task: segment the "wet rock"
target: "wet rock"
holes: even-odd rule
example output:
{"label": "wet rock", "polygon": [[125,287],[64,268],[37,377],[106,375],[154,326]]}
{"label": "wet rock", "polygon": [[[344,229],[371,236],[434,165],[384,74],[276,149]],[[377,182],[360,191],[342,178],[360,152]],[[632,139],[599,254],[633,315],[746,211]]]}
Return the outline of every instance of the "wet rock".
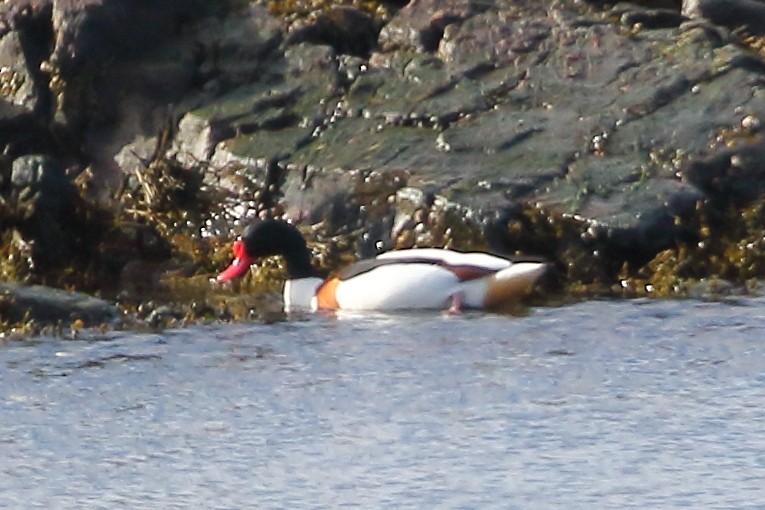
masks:
{"label": "wet rock", "polygon": [[50,117],[50,94],[48,90],[48,77],[40,68],[49,51],[51,1],[6,1],[0,9],[0,144],[6,155],[13,157],[32,152],[48,152],[56,146],[48,128]]}
{"label": "wet rock", "polygon": [[[272,61],[268,72],[281,79],[275,84],[265,80],[243,87],[238,88],[203,107],[190,112],[181,119],[175,150],[179,161],[187,163],[214,158],[220,165],[242,157],[244,163],[260,158],[267,160],[283,160],[310,138],[315,130],[320,128],[331,107],[331,99],[337,92],[339,76],[333,52],[328,47],[297,45],[286,50],[281,58]],[[217,147],[220,153],[213,156]]]}
{"label": "wet rock", "polygon": [[157,233],[155,229],[148,225],[136,222],[122,222],[101,237],[99,245],[99,257],[101,265],[101,284],[105,289],[117,285],[121,288],[127,289],[139,294],[147,290],[156,290],[159,286],[159,281],[164,271],[168,269],[167,261],[171,254],[171,248],[168,242]]}
{"label": "wet rock", "polygon": [[54,324],[61,322],[66,324],[79,320],[86,325],[96,325],[113,321],[117,318],[118,313],[116,305],[89,295],[77,292],[69,292],[38,285],[27,286],[14,283],[0,282],[0,319],[12,324],[32,320],[38,324]]}
{"label": "wet rock", "polygon": [[287,217],[296,222],[302,222],[310,224],[327,221],[336,226],[355,222],[357,215],[350,204],[359,176],[355,173],[339,169],[333,170],[320,171],[310,168],[303,171],[293,170],[289,172],[283,187],[284,198],[288,206],[286,213]]}
{"label": "wet rock", "polygon": [[730,296],[736,294],[740,295],[744,293],[742,288],[737,287],[734,283],[721,279],[703,279],[686,288],[686,293],[689,298],[700,300],[718,300],[726,296]]}
{"label": "wet rock", "polygon": [[375,120],[378,125],[406,126],[436,129],[446,126],[464,116],[488,110],[492,105],[478,81],[466,73],[452,74],[442,60],[431,55],[400,52],[377,58],[368,71],[357,78],[348,91],[343,106],[349,114]]}
{"label": "wet rock", "polygon": [[13,105],[12,103],[0,100],[0,146],[4,157],[11,158],[33,153],[46,153],[55,151],[57,144],[50,132],[46,123],[38,116],[22,106]]}
{"label": "wet rock", "polygon": [[5,100],[15,105],[22,106],[32,111],[36,110],[41,99],[33,76],[34,62],[27,62],[22,46],[21,35],[18,30],[11,30],[0,36],[0,92]]}
{"label": "wet rock", "polygon": [[140,0],[128,3],[110,0],[60,0],[54,3],[52,21],[55,34],[55,45],[52,58],[59,70],[67,77],[73,76],[81,67],[105,62],[116,58],[133,57],[151,52],[173,37],[189,22],[209,15],[214,7],[207,2],[199,0],[186,1],[172,0],[159,3]]}
{"label": "wet rock", "polygon": [[287,38],[287,44],[306,43],[331,46],[339,54],[355,55],[364,57],[369,55],[377,43],[379,27],[371,16],[356,8],[344,6],[339,6],[322,13],[313,20],[300,27],[293,27]]}
{"label": "wet rock", "polygon": [[40,155],[18,157],[13,161],[10,182],[12,188],[9,197],[17,214],[18,228],[25,240],[32,244],[32,256],[35,263],[44,268],[59,268],[72,263],[83,247],[83,237],[88,235],[80,209],[80,199],[72,183],[66,175],[66,170],[62,163],[48,156]]}
{"label": "wet rock", "polygon": [[678,27],[685,20],[684,16],[675,10],[667,9],[636,9],[628,7],[621,12],[614,8],[614,14],[620,14],[620,21],[625,25],[633,27],[638,26],[643,28],[654,29]]}
{"label": "wet rock", "polygon": [[[177,156],[180,162],[187,164],[210,159],[213,155],[217,145],[222,141],[235,139],[236,135],[245,136],[260,130],[277,131],[286,124],[297,124],[298,118],[286,109],[300,94],[297,86],[285,86],[278,88],[259,84],[254,86],[240,88],[220,98],[209,106],[189,112],[181,119],[177,140]],[[268,159],[283,157],[284,151],[288,154],[292,144],[283,144],[274,145],[267,143],[262,147],[272,153],[263,155]],[[223,150],[233,155],[237,153],[229,146]],[[311,133],[303,129],[303,138]]]}
{"label": "wet rock", "polygon": [[145,321],[152,327],[155,328],[166,327],[183,318],[184,314],[179,310],[167,305],[161,306],[151,311]]}
{"label": "wet rock", "polygon": [[0,15],[0,93],[4,99],[16,105],[21,106],[45,118],[49,115],[50,101],[47,85],[48,77],[40,66],[48,56],[50,49],[48,42],[52,36],[50,22],[52,1],[16,1],[4,2]]}
{"label": "wet rock", "polygon": [[127,175],[135,175],[136,171],[140,169],[146,168],[155,156],[158,144],[158,140],[156,136],[148,136],[138,135],[132,142],[125,145],[120,150],[114,157],[114,161],[123,172]]}
{"label": "wet rock", "polygon": [[701,16],[707,19],[712,23],[734,29],[744,28],[749,33],[753,35],[765,35],[765,5],[761,2],[754,0],[701,0],[683,3],[683,13],[688,16]]}
{"label": "wet rock", "polygon": [[453,24],[457,24],[465,20],[488,7],[488,3],[477,0],[413,0],[400,10],[381,31],[378,42],[383,51],[390,51],[396,49],[410,48],[422,51],[431,52],[436,50],[447,26]]}
{"label": "wet rock", "polygon": [[[118,170],[113,158],[126,145],[140,138],[154,136],[174,120],[174,104],[183,112],[199,104],[205,98],[214,97],[254,78],[259,72],[263,58],[282,40],[277,22],[266,13],[265,7],[231,2],[192,2],[172,1],[159,4],[148,2],[123,2],[111,0],[57,2],[53,14],[55,45],[50,64],[57,80],[56,120],[81,143],[89,155],[96,176],[113,187],[117,186]],[[224,16],[234,10],[236,15]]]}
{"label": "wet rock", "polygon": [[[489,10],[473,16],[460,25],[451,25],[446,29],[438,46],[438,56],[447,63],[451,74],[466,73],[474,77],[478,76],[489,75],[489,84],[493,83],[501,76],[500,80],[506,80],[522,70],[521,64],[531,60],[539,49],[540,44],[546,40],[555,26],[546,20],[545,9],[540,6],[524,6],[522,12],[511,10]],[[508,73],[503,72],[491,79],[490,71],[509,66]],[[563,15],[557,9],[551,12],[564,19],[572,14]],[[512,86],[513,80],[504,86]]]}
{"label": "wet rock", "polygon": [[760,197],[765,193],[765,140],[759,137],[752,142],[732,150],[725,151],[705,159],[701,159],[691,162],[681,173],[683,180],[702,190],[709,196],[722,201],[726,204],[747,204]]}
{"label": "wet rock", "polygon": [[[559,5],[543,18],[538,5],[521,5],[516,8],[476,8],[468,3],[451,2],[464,8],[445,29],[431,55],[411,51],[411,47],[425,49],[417,39],[406,39],[399,27],[404,19],[431,26],[413,13],[425,2],[412,2],[380,33],[388,51],[371,56],[368,69],[353,80],[341,103],[346,115],[319,132],[315,140],[299,148],[286,160],[300,168],[310,166],[318,196],[336,196],[335,203],[350,203],[336,183],[335,169],[405,172],[407,185],[430,190],[452,201],[500,218],[520,202],[531,202],[544,209],[590,222],[609,234],[602,238],[607,253],[643,260],[689,235],[676,219],[693,215],[699,202],[718,196],[731,197],[731,188],[709,186],[703,177],[680,179],[687,162],[706,159],[727,125],[734,130],[763,106],[758,84],[763,72],[754,61],[718,33],[697,26],[677,27],[682,19],[671,11],[628,9],[614,12],[625,26],[583,17]],[[305,197],[290,191],[284,195],[288,211]],[[737,179],[723,171],[716,179],[732,185]],[[740,130],[734,143],[743,143],[748,135]],[[296,180],[288,178],[288,189],[294,189]]]}

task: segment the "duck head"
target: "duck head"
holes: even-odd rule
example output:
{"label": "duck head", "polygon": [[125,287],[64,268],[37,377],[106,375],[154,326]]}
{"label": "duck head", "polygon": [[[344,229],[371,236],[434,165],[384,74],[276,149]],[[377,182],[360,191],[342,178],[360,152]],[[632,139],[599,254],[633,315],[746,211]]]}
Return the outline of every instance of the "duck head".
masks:
{"label": "duck head", "polygon": [[220,283],[235,279],[243,276],[257,259],[270,256],[281,255],[285,261],[290,279],[295,279],[313,276],[314,272],[310,262],[310,254],[302,234],[292,225],[284,221],[272,220],[258,220],[248,225],[245,229],[241,238],[233,243],[234,260],[231,265],[219,274],[216,279]]}

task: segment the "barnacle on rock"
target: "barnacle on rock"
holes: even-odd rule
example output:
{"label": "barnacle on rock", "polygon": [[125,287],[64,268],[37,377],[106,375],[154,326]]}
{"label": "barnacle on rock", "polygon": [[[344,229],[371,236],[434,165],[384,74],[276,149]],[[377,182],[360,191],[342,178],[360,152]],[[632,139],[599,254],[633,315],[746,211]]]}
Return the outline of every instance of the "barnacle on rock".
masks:
{"label": "barnacle on rock", "polygon": [[382,21],[388,20],[393,10],[393,5],[397,2],[384,2],[372,0],[345,0],[341,1],[335,0],[255,0],[255,3],[266,5],[271,13],[276,16],[282,17],[289,21],[302,18],[311,18],[323,12],[338,6],[352,6],[366,12]]}

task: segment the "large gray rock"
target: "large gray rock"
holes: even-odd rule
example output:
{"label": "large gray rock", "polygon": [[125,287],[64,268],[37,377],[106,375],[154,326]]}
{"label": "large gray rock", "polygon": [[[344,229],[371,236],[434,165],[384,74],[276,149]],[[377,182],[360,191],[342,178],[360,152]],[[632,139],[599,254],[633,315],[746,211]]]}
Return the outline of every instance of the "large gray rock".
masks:
{"label": "large gray rock", "polygon": [[[351,204],[357,204],[352,175],[397,175],[398,183],[426,191],[501,223],[523,202],[581,221],[583,230],[594,226],[601,252],[631,254],[643,260],[687,235],[676,219],[693,215],[698,204],[738,188],[733,172],[707,162],[727,159],[759,142],[751,137],[765,105],[759,86],[765,66],[723,33],[703,24],[686,24],[678,11],[642,9],[623,5],[606,15],[588,14],[563,2],[542,5],[537,2],[479,2],[467,0],[414,0],[401,10],[380,32],[379,49],[353,73],[345,75],[342,66],[323,65],[334,57],[300,48],[301,67],[270,81],[263,80],[231,93],[237,99],[214,102],[183,120],[180,140],[197,149],[195,157],[212,157],[219,168],[232,161],[239,163],[239,174],[259,186],[268,182],[258,161],[278,161],[284,171],[283,206],[293,219],[335,218]],[[759,174],[756,157],[733,158],[749,168],[744,175]],[[721,133],[734,132],[733,149],[715,141]],[[317,67],[325,74],[320,82],[314,78]],[[226,109],[237,103],[235,116]],[[264,105],[266,97],[281,98]]]}
{"label": "large gray rock", "polygon": [[112,322],[118,315],[117,307],[113,304],[86,294],[75,292],[69,292],[38,285],[29,286],[12,283],[0,282],[0,319],[12,324],[33,319],[38,325],[62,323],[67,325],[77,320],[81,321],[86,325],[95,325]]}
{"label": "large gray rock", "polygon": [[[268,15],[265,7],[238,3],[233,1],[215,2],[170,0],[166,2],[105,0],[62,0],[55,3],[53,11],[54,47],[50,60],[60,84],[60,93],[56,94],[56,121],[79,139],[90,158],[95,174],[103,182],[118,184],[120,171],[133,171],[135,168],[119,168],[113,159],[124,146],[136,140],[152,136],[167,128],[177,114],[257,78],[263,60],[278,44],[281,39],[278,23]],[[120,157],[119,163],[133,165],[136,161]]]}

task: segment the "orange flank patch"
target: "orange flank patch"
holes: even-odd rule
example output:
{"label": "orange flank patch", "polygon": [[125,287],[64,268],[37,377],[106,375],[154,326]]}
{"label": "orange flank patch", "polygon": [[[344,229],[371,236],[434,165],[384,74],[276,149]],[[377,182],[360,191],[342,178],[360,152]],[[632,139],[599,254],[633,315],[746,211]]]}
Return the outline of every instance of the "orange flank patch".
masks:
{"label": "orange flank patch", "polygon": [[335,310],[339,308],[336,298],[336,289],[340,281],[340,280],[337,276],[333,276],[324,281],[316,291],[316,296],[317,310]]}

